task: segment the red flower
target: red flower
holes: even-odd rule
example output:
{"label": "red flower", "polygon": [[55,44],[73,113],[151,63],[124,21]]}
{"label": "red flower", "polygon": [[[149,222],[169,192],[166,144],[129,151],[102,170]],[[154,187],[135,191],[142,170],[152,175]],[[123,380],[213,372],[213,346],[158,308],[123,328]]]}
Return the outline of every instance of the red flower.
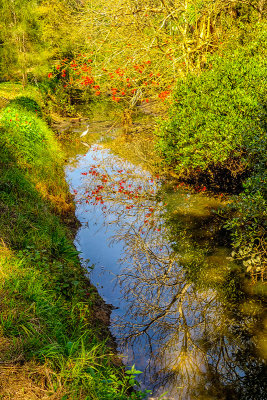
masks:
{"label": "red flower", "polygon": [[52,78],[53,76],[54,75],[50,72],[49,74],[48,72],[48,78]]}
{"label": "red flower", "polygon": [[94,79],[92,77],[88,76],[87,75],[83,83],[85,85],[90,85],[94,83]]}

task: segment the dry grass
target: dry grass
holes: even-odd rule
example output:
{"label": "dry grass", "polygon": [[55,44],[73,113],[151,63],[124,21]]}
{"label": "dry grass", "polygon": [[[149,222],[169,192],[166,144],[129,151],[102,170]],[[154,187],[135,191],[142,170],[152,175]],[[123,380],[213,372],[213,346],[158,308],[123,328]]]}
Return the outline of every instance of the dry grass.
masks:
{"label": "dry grass", "polygon": [[0,365],[0,396],[1,400],[36,400],[40,399],[45,400],[47,399],[52,400],[61,400],[66,391],[60,381],[57,380],[56,390],[54,389],[55,383],[55,373],[46,366],[40,366],[32,362],[21,365]]}
{"label": "dry grass", "polygon": [[0,400],[30,400],[45,399],[55,400],[62,399],[62,396],[66,393],[60,382],[57,382],[57,387],[55,390],[55,373],[45,365],[41,366],[34,362],[23,363],[23,353],[21,340],[18,338],[9,339],[2,336],[0,339]]}

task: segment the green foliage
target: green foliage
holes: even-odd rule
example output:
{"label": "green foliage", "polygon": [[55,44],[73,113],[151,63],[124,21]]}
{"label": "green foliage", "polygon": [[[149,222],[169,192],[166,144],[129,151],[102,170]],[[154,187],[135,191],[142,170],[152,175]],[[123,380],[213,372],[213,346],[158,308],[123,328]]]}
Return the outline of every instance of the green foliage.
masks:
{"label": "green foliage", "polygon": [[42,59],[41,48],[39,39],[40,35],[40,26],[38,23],[36,13],[36,0],[16,0],[12,1],[0,0],[0,22],[1,30],[0,38],[2,42],[2,45],[0,49],[0,68],[2,79],[8,79],[12,78],[21,79],[25,87],[29,70],[38,66]]}
{"label": "green foliage", "polygon": [[236,259],[241,260],[247,272],[260,278],[266,278],[266,259],[267,255],[266,251],[267,247],[266,239],[267,219],[267,187],[266,172],[260,172],[247,180],[244,186],[244,192],[235,198],[233,204],[229,205],[230,210],[235,213],[229,218],[226,224],[226,228],[230,230],[232,238],[233,250],[232,256]]}
{"label": "green foliage", "polygon": [[0,145],[4,146],[16,159],[20,165],[26,164],[37,165],[42,165],[44,160],[48,163],[59,163],[62,158],[62,154],[52,132],[47,126],[45,122],[38,117],[38,113],[40,116],[40,107],[35,108],[35,101],[22,97],[13,101],[3,110],[0,121],[1,134]]}
{"label": "green foliage", "polygon": [[18,80],[22,81],[24,87],[29,81],[35,84],[46,76],[49,68],[48,63],[52,59],[72,53],[75,46],[82,42],[82,35],[77,27],[76,14],[82,5],[75,1],[64,0],[60,1],[56,0],[39,1],[33,0],[0,0],[0,74],[1,72],[0,80]]}
{"label": "green foliage", "polygon": [[30,112],[35,113],[38,117],[42,117],[42,113],[41,108],[37,102],[37,101],[32,98],[25,96],[19,96],[21,97],[16,97],[14,100],[10,101],[9,106],[22,108],[23,109]]}
{"label": "green foliage", "polygon": [[[77,114],[76,108],[73,102],[72,92],[70,88],[65,88],[62,82],[58,79],[53,79],[53,83],[51,79],[48,85],[46,82],[46,95],[47,107],[48,111],[52,113],[54,112],[60,115],[65,116],[76,116]],[[42,91],[44,88],[44,82],[42,85]]]}
{"label": "green foliage", "polygon": [[241,46],[235,50],[221,55],[217,54],[209,58],[208,69],[199,76],[191,75],[179,81],[174,92],[173,103],[170,110],[170,117],[168,121],[162,123],[158,133],[158,148],[167,164],[171,165],[178,173],[185,176],[197,174],[204,171],[211,171],[219,167],[229,171],[233,177],[253,167],[261,160],[266,149],[266,138],[264,122],[266,118],[266,81],[265,76],[266,62],[263,56],[264,51],[262,30],[258,29],[258,38],[247,47]]}

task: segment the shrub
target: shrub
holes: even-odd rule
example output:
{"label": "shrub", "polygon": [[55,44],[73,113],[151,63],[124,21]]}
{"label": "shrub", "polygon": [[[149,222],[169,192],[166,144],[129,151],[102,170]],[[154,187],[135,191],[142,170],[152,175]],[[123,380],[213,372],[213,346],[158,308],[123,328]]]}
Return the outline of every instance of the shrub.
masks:
{"label": "shrub", "polygon": [[200,76],[190,75],[179,81],[174,93],[173,104],[170,110],[170,118],[166,121],[161,123],[158,133],[158,148],[167,163],[183,177],[196,176],[204,172],[212,175],[216,168],[227,171],[233,177],[244,174],[260,162],[266,150],[266,128],[264,124],[266,119],[266,62],[262,54],[263,48],[259,51],[259,43],[263,43],[263,34],[259,33],[258,38],[250,46],[240,47],[226,54],[222,57],[218,54],[211,57],[208,63],[209,67]]}

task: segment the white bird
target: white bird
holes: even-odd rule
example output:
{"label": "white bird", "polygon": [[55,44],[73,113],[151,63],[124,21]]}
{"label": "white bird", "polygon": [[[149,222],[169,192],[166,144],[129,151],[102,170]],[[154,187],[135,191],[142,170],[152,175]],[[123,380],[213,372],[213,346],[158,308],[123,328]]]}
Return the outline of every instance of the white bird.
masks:
{"label": "white bird", "polygon": [[86,130],[80,135],[80,137],[84,137],[86,134],[87,136],[87,134],[89,130],[89,125],[88,125]]}

